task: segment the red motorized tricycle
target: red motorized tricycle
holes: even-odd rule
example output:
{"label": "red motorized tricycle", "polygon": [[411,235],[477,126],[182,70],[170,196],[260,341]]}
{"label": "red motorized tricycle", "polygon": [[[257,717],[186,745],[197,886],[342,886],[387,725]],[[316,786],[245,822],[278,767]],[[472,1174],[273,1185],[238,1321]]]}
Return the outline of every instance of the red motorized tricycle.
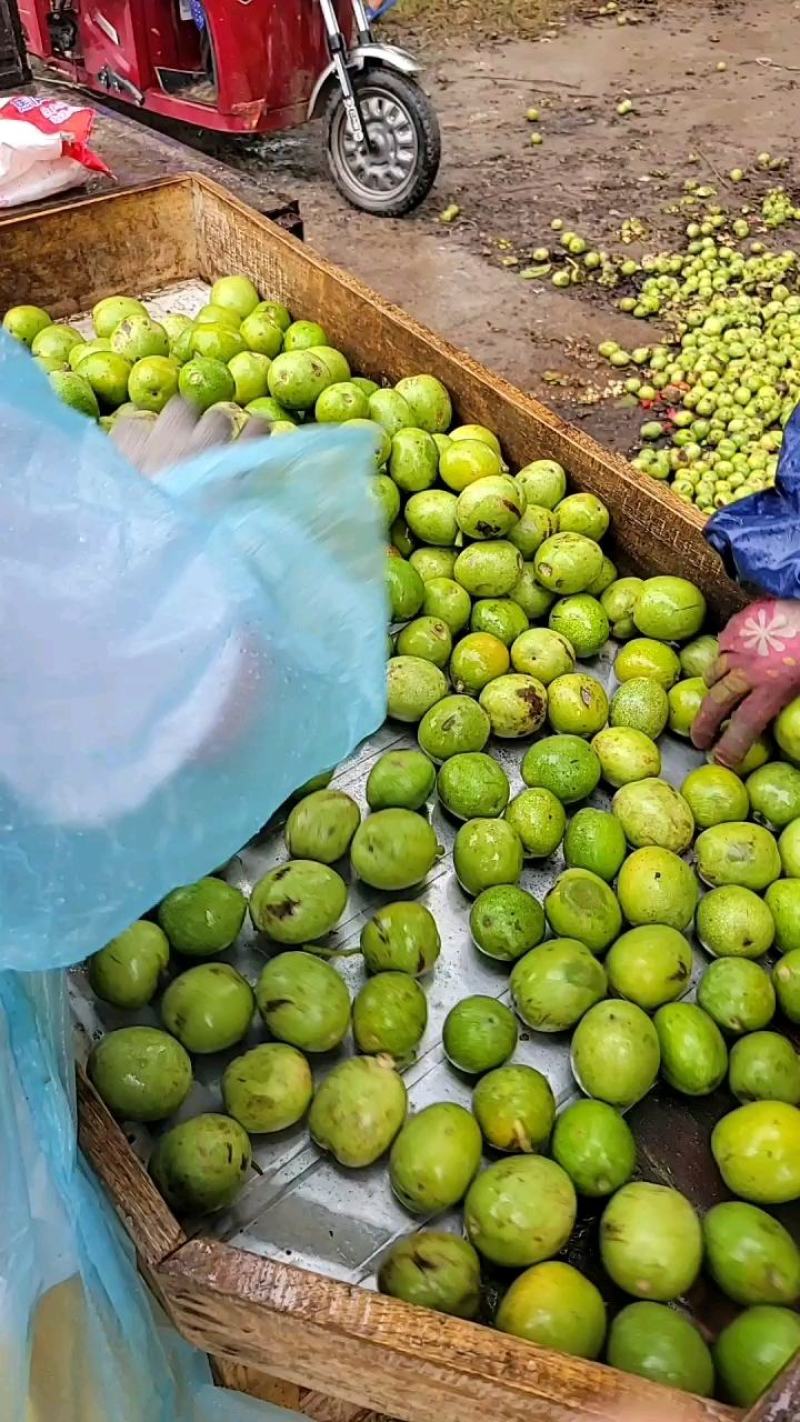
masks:
{"label": "red motorized tricycle", "polygon": [[374,214],[398,216],[412,210],[428,193],[438,170],[440,146],[437,116],[417,79],[419,67],[411,54],[376,40],[363,0],[17,0],[28,50],[68,79],[94,91],[109,93],[142,109],[196,126],[236,134],[284,130],[324,114],[331,174],[342,194],[354,205]]}

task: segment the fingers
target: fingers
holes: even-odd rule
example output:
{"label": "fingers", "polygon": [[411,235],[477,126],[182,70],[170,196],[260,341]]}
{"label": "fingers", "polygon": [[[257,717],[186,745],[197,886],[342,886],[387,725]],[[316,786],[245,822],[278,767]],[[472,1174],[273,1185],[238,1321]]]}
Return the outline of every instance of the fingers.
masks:
{"label": "fingers", "polygon": [[112,441],[129,462],[140,469],[145,455],[147,444],[153,429],[152,422],[135,418],[130,415],[124,415],[115,422],[110,434]]}
{"label": "fingers", "polygon": [[154,422],[131,415],[121,417],[114,425],[112,436],[122,452],[144,475],[151,475],[177,462],[191,452],[198,416],[197,409],[176,395],[167,404]]}
{"label": "fingers", "polygon": [[184,450],[181,457],[185,458],[205,452],[210,449],[231,442],[236,436],[236,426],[234,416],[228,411],[212,407],[203,413],[193,432],[189,448]]}
{"label": "fingers", "polygon": [[270,436],[270,426],[268,422],[259,417],[253,415],[247,421],[238,439],[245,440],[259,438],[264,438]]}
{"label": "fingers", "polygon": [[[200,415],[196,408],[176,395],[169,401],[155,422],[124,414],[115,424],[110,435],[124,456],[143,473],[148,476],[215,447],[228,443],[237,437],[236,419],[229,411],[212,408]],[[251,439],[269,436],[269,426],[259,418],[251,417],[238,437]]]}
{"label": "fingers", "polygon": [[730,659],[727,653],[723,653],[706,669],[703,675],[706,685],[710,687],[727,675],[730,668]]}
{"label": "fingers", "polygon": [[786,686],[770,684],[758,687],[749,694],[732,716],[729,724],[713,752],[714,761],[733,770],[739,766],[756,740],[782,708],[786,700]]}
{"label": "fingers", "polygon": [[751,683],[746,673],[739,667],[728,672],[712,686],[703,702],[692,726],[691,737],[693,744],[699,749],[707,749],[715,740],[723,722],[729,718],[737,704],[751,689]]}

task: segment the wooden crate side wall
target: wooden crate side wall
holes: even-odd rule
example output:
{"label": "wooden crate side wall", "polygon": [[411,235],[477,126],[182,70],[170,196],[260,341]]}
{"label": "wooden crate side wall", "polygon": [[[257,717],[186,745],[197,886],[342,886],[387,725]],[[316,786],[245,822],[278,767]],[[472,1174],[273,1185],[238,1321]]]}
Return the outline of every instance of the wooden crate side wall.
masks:
{"label": "wooden crate side wall", "polygon": [[77,202],[66,203],[36,215],[10,219],[0,224],[0,311],[21,302],[42,305],[56,318],[88,310],[99,299],[116,293],[139,295],[196,275],[199,265],[192,206],[193,183],[182,179]]}
{"label": "wooden crate side wall", "polygon": [[693,1422],[731,1422],[736,1414],[718,1403],[676,1393],[600,1365],[550,1352],[478,1325],[415,1307],[208,1240],[196,1239],[186,1244],[158,1268],[160,1288],[183,1335],[217,1357],[270,1372],[409,1422],[486,1422],[487,1416],[509,1422]]}

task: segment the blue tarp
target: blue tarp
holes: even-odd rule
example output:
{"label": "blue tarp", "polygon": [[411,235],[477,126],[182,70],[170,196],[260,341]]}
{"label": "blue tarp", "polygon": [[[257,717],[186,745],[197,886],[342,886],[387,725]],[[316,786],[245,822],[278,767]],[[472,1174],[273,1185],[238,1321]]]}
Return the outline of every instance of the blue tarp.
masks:
{"label": "blue tarp", "polygon": [[705,529],[705,537],[722,557],[731,576],[777,598],[800,599],[800,406],[797,406],[786,425],[777,468],[775,487],[740,499],[713,515]]}
{"label": "blue tarp", "polygon": [[[3,1380],[2,1416],[10,1422],[50,1422],[56,1414],[45,1401],[29,1415],[30,1351],[66,1288],[69,1305],[45,1348],[48,1377],[58,1379],[57,1422],[255,1422],[287,1416],[278,1409],[212,1388],[208,1363],[160,1320],[137,1274],[131,1248],[77,1149],[72,1051],[63,968],[100,947],[172,888],[224,864],[296,786],[339,760],[383,720],[386,616],[381,535],[369,484],[374,451],[363,432],[321,428],[228,446],[148,480],[132,469],[96,425],[58,402],[30,355],[0,333],[0,668],[0,1364]],[[63,1378],[52,1355],[65,1330],[71,1335]]]}

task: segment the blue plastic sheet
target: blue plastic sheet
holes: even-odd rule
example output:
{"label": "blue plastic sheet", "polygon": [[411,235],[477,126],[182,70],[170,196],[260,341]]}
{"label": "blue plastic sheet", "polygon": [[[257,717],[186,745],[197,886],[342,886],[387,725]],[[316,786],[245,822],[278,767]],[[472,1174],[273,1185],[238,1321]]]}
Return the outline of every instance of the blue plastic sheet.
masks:
{"label": "blue plastic sheet", "polygon": [[706,524],[705,535],[711,545],[722,557],[731,576],[777,598],[800,599],[800,406],[797,406],[786,425],[778,463],[774,488],[750,495],[718,511]]}
{"label": "blue plastic sheet", "polygon": [[[374,452],[363,432],[315,429],[215,450],[149,481],[132,469],[95,425],[58,403],[32,359],[0,333],[0,928],[0,1364],[5,1422],[177,1422],[255,1422],[289,1415],[212,1387],[207,1361],[165,1325],[138,1279],[130,1247],[76,1147],[72,1055],[63,967],[93,952],[172,888],[211,871],[239,848],[294,788],[344,756],[383,720],[386,613],[380,528],[368,484]],[[47,1365],[30,1375],[31,1349],[43,1350]]]}
{"label": "blue plastic sheet", "polygon": [[373,22],[381,19],[393,9],[398,0],[380,0],[380,2],[366,7],[368,19]]}

